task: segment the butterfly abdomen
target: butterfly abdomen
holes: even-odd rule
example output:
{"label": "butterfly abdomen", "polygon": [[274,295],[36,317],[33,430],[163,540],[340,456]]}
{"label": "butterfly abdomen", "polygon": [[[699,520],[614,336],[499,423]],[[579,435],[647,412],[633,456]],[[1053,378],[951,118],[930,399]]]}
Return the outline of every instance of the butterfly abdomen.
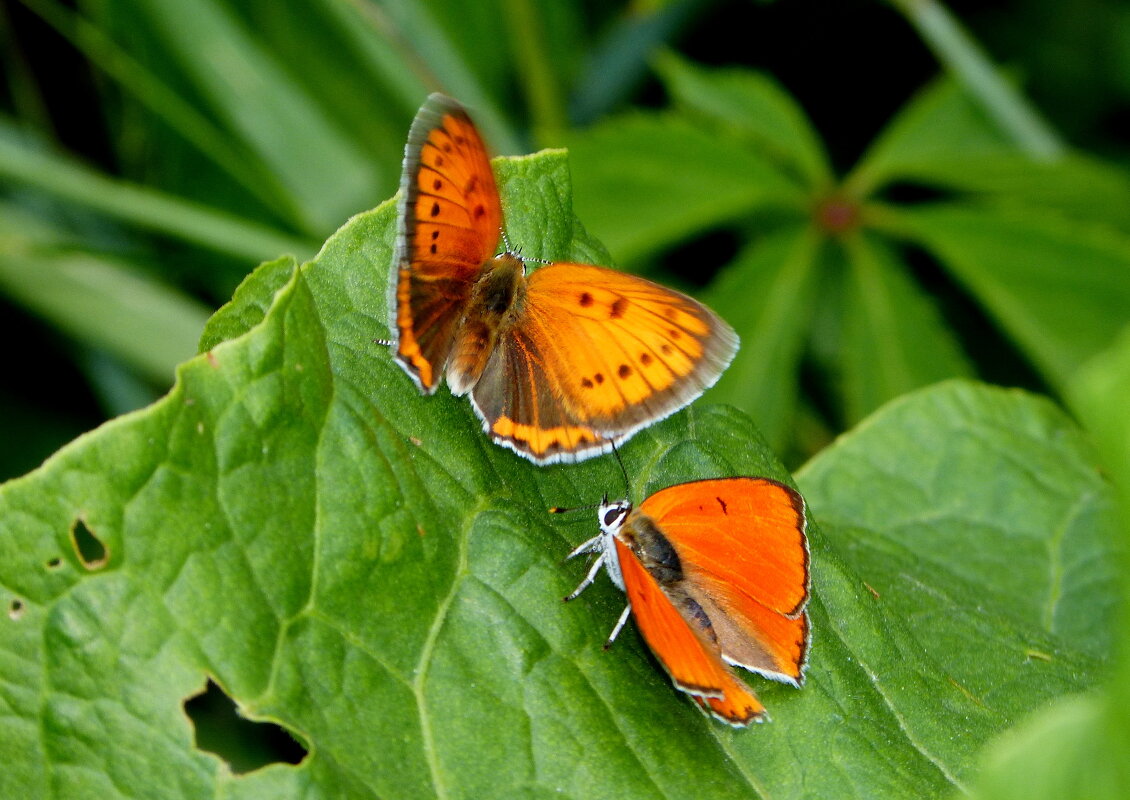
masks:
{"label": "butterfly abdomen", "polygon": [[507,252],[490,260],[474,285],[462,320],[457,331],[446,374],[447,381],[453,394],[462,395],[473,389],[483,372],[501,334],[507,330],[524,306],[526,290],[524,264],[521,259]]}

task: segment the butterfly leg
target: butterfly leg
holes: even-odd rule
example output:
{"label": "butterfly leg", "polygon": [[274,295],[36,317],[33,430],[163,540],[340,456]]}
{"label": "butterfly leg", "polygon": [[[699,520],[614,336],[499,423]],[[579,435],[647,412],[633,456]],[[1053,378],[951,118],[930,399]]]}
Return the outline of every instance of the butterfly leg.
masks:
{"label": "butterfly leg", "polygon": [[[603,552],[593,561],[587,574],[579,586],[569,595],[562,599],[566,602],[570,601],[574,599],[589,586],[593,583],[597,574],[607,558],[607,554]],[[579,551],[575,551],[569,557],[575,555]]]}
{"label": "butterfly leg", "polygon": [[582,554],[596,551],[602,547],[603,532],[593,537],[580,545],[568,554],[565,559],[565,561]]}
{"label": "butterfly leg", "polygon": [[604,645],[604,649],[608,649],[617,637],[626,623],[630,615],[631,607],[630,602],[625,608]]}

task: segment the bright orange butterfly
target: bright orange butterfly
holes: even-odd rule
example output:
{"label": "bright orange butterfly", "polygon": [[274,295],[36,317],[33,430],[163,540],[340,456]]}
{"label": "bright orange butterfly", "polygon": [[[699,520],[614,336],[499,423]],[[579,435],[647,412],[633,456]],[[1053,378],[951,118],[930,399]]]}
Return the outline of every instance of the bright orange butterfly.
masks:
{"label": "bright orange butterfly", "polygon": [[574,599],[593,582],[600,567],[605,567],[613,582],[627,594],[628,603],[605,645],[610,645],[633,612],[642,637],[680,690],[689,693],[704,711],[738,728],[765,719],[764,707],[753,692],[724,665],[732,664],[799,687],[802,683],[810,634],[807,613],[809,567],[804,500],[792,489],[771,479],[737,477],[688,482],[657,491],[634,510],[629,500],[600,503],[598,515],[601,532],[569,553],[569,558],[586,553],[598,554],[584,580],[566,600]]}
{"label": "bright orange butterfly", "polygon": [[485,147],[465,109],[453,99],[433,93],[422,106],[410,130],[404,162],[391,296],[396,359],[424,393],[434,393],[443,375],[454,395],[470,394],[473,407],[494,441],[537,463],[580,460],[604,452],[642,428],[682,408],[715,382],[735,354],[739,338],[725,322],[696,300],[643,279],[601,267],[572,263],[551,263],[526,276],[524,259],[512,251],[496,255],[502,231],[502,206]]}

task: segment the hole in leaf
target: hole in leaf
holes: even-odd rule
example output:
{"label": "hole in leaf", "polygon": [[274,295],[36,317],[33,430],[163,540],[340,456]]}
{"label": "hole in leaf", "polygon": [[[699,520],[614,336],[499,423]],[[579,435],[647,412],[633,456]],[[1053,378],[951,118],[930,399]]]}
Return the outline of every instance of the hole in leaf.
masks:
{"label": "hole in leaf", "polygon": [[234,774],[243,774],[273,763],[300,764],[309,750],[286,729],[276,724],[251,721],[239,715],[235,703],[211,679],[203,692],[187,699],[184,704],[185,712],[193,722],[197,748],[213,753],[226,761]]}
{"label": "hole in leaf", "polygon": [[108,550],[103,543],[85,523],[82,519],[78,518],[71,527],[71,540],[76,553],[86,569],[93,571],[101,568],[107,564],[109,554]]}
{"label": "hole in leaf", "polygon": [[55,557],[48,560],[44,565],[49,569],[55,569],[61,566],[62,561],[59,557]]}
{"label": "hole in leaf", "polygon": [[13,599],[9,606],[9,617],[14,621],[18,621],[22,616],[25,608],[23,602],[18,599]]}

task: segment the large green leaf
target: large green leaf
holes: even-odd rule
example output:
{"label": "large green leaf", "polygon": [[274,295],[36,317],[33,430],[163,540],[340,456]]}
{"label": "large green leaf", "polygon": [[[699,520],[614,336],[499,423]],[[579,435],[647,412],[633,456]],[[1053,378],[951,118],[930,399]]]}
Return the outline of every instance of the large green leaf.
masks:
{"label": "large green leaf", "polygon": [[[1124,755],[1130,750],[1130,653],[1126,648],[1130,626],[1123,612],[1119,641],[1119,662],[1102,691],[1066,698],[1028,719],[989,744],[983,756],[983,767],[974,796],[986,800],[1047,799],[1114,800],[1124,797],[1130,784],[1130,765]],[[1114,568],[1126,576],[1130,549],[1130,417],[1126,413],[1126,398],[1130,393],[1130,327],[1112,348],[1091,360],[1072,381],[1069,393],[1080,417],[1088,424],[1100,455],[1114,485],[1121,490],[1122,530],[1121,563]],[[1122,580],[1123,603],[1130,587]]]}
{"label": "large green leaf", "polygon": [[[770,724],[739,732],[708,720],[674,689],[631,632],[606,653],[601,645],[625,600],[605,579],[567,607],[559,601],[584,570],[560,559],[596,528],[589,511],[571,519],[551,518],[544,509],[625,491],[611,458],[541,469],[486,441],[465,399],[421,396],[374,338],[387,335],[386,284],[395,209],[388,203],[351,221],[305,266],[274,262],[249,279],[204,335],[208,350],[181,367],[174,390],[160,402],[77,440],[35,472],[0,488],[0,679],[5,725],[0,726],[0,797],[44,797],[664,797],[675,798],[927,796],[965,782],[976,745],[1056,694],[1090,686],[1107,625],[1110,585],[1073,567],[1084,556],[1100,567],[1109,542],[1108,493],[1087,462],[1073,425],[1043,401],[963,385],[920,394],[873,418],[805,472],[813,523],[813,649],[808,684],[802,691],[750,678],[775,717]],[[639,433],[622,451],[636,500],[664,485],[709,475],[758,474],[787,478],[746,417],[732,410],[703,405]],[[305,762],[234,777],[218,759],[195,749],[180,703],[202,686],[210,675],[253,717],[281,721],[311,748]],[[599,252],[572,217],[564,157],[550,153],[497,164],[515,241],[543,257],[586,259]],[[910,545],[890,549],[913,582],[884,564],[895,534],[917,532],[936,545],[955,536],[1005,568],[1004,583],[1046,587],[1053,565],[1063,564],[1051,626],[1031,610],[1048,604],[976,582],[982,568],[961,548],[928,547],[930,560],[915,561]],[[83,560],[71,540],[90,534],[105,545],[106,561]],[[949,602],[967,614],[938,612]]]}
{"label": "large green leaf", "polygon": [[868,587],[871,607],[893,619],[892,630],[907,630],[929,673],[913,676],[933,686],[906,704],[895,695],[910,680],[905,666],[893,663],[871,664],[854,645],[860,641],[858,608],[829,608],[834,634],[852,648],[860,670],[890,703],[908,738],[961,789],[973,776],[968,759],[993,734],[1055,696],[1094,685],[1105,673],[1103,663],[1111,651],[1120,584],[1118,523],[1112,493],[1095,466],[1090,449],[1069,419],[1049,402],[1020,393],[954,381],[909,395],[893,402],[817,457],[796,476],[814,514],[828,533],[829,549],[845,561],[854,579]]}
{"label": "large green leaf", "polygon": [[843,372],[842,384],[844,413],[848,422],[855,422],[887,401],[914,389],[949,377],[970,375],[972,371],[953,336],[929,296],[910,279],[908,265],[896,257],[879,237],[861,233],[845,240],[844,246],[848,271],[842,340],[838,353]]}
{"label": "large green leaf", "polygon": [[892,214],[894,232],[909,236],[928,250],[975,296],[1053,385],[1061,388],[1085,360],[1106,348],[1130,317],[1130,237],[1100,225],[1083,225],[1063,219],[1061,214],[1030,208],[1001,208],[997,206],[938,204],[904,209]]}
{"label": "large green leaf", "polygon": [[812,228],[796,226],[764,238],[741,255],[721,273],[711,285],[704,298],[721,316],[733,324],[742,341],[742,346],[729,367],[709,394],[711,401],[729,403],[751,415],[772,446],[779,448],[787,443],[797,398],[801,356],[811,317],[818,281],[822,278],[819,235]]}
{"label": "large green leaf", "polygon": [[[1063,658],[1084,662],[1109,655],[1119,570],[1112,556],[1119,534],[1112,493],[1096,467],[1090,447],[1064,414],[1048,401],[1017,392],[953,380],[898,399],[820,454],[798,476],[819,521],[843,534],[836,547],[880,595],[882,604],[896,607],[916,628],[931,614],[952,614],[947,639],[921,643],[956,679],[974,675],[978,684],[1005,663],[1018,680],[1038,682],[1048,677],[1025,648],[1035,648],[1055,662]],[[953,641],[985,625],[1008,624],[995,631],[997,653],[979,653],[983,642],[972,636],[964,643]],[[994,685],[1006,707],[1017,702],[1013,687]]]}

